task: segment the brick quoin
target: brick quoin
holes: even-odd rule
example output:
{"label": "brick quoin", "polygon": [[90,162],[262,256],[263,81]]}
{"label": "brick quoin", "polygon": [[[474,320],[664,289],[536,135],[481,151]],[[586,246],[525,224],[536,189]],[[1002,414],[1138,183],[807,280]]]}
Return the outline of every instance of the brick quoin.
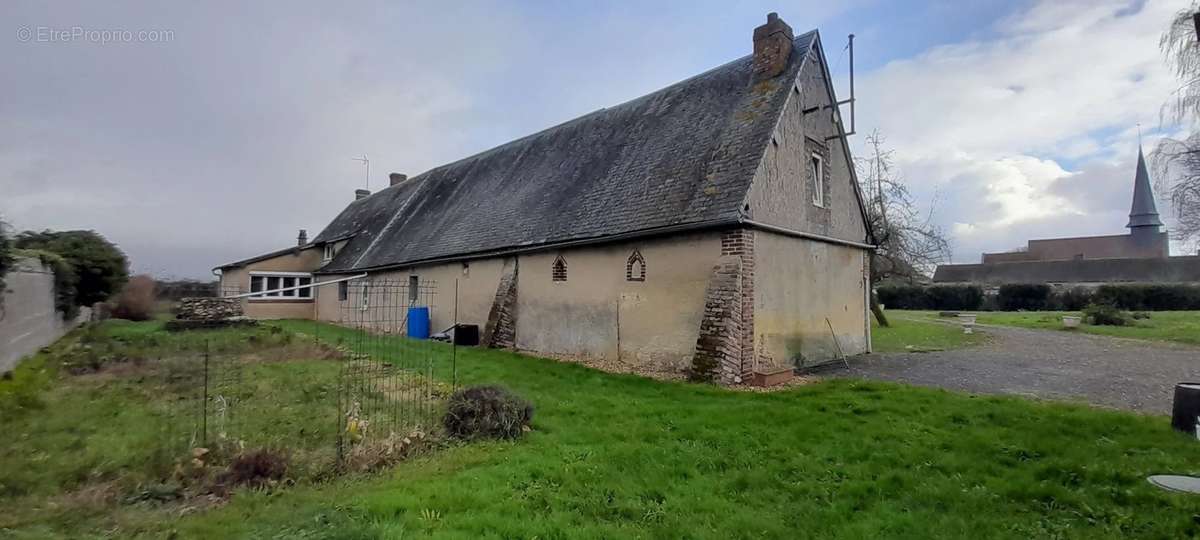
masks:
{"label": "brick quoin", "polygon": [[726,231],[721,235],[722,255],[733,255],[741,258],[741,306],[739,335],[741,366],[741,380],[748,381],[753,372],[755,351],[754,334],[754,230],[740,228]]}

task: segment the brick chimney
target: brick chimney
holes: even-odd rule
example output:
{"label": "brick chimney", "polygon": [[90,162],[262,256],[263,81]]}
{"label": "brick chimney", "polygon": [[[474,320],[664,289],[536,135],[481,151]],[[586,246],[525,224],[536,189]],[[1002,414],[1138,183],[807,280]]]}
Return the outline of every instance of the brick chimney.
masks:
{"label": "brick chimney", "polygon": [[297,246],[305,246],[308,242],[307,231],[304,229],[300,229],[297,239]]}
{"label": "brick chimney", "polygon": [[408,179],[407,175],[393,172],[389,174],[389,178],[390,186],[394,186],[404,182]]}
{"label": "brick chimney", "polygon": [[753,81],[756,82],[775,77],[784,71],[788,63],[794,37],[792,28],[778,17],[777,13],[772,12],[767,15],[767,23],[754,29],[753,34]]}
{"label": "brick chimney", "polygon": [[372,193],[366,189],[355,189],[355,200],[359,200],[367,197]]}

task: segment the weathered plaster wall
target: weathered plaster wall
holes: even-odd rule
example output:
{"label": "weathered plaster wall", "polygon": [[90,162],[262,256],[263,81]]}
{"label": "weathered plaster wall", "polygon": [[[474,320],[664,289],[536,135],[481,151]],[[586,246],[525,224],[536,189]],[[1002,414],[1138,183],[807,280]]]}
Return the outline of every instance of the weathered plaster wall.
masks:
{"label": "weathered plaster wall", "polygon": [[[688,367],[695,348],[704,307],[705,292],[712,269],[720,255],[720,233],[712,232],[659,239],[574,249],[521,256],[519,262],[516,343],[518,349],[558,356],[616,359],[650,370],[678,372]],[[645,281],[627,281],[626,264],[635,247],[646,260]],[[567,263],[567,281],[552,281],[552,264],[560,254]]]}
{"label": "weathered plaster wall", "polygon": [[864,274],[866,252],[861,249],[781,235],[762,231],[755,231],[755,253],[756,262],[755,278],[754,334],[758,368],[798,365],[801,357],[809,364],[838,357],[834,334],[844,353],[850,355],[867,352],[868,344]]}
{"label": "weathered plaster wall", "polygon": [[[776,130],[756,173],[748,197],[750,219],[786,228],[863,243],[866,233],[847,156],[843,148],[844,140],[840,138],[828,139],[839,133],[833,119],[832,98],[825,85],[825,77],[819,62],[810,59],[800,73],[797,87],[790,96]],[[825,166],[825,207],[814,206],[810,177],[809,158],[814,153],[821,155]]]}
{"label": "weathered plaster wall", "polygon": [[6,274],[5,278],[7,290],[0,292],[3,296],[3,304],[0,308],[0,373],[9,371],[24,357],[55,341],[68,331],[87,319],[90,314],[89,308],[81,308],[81,314],[73,321],[63,321],[61,313],[55,310],[54,273],[35,258],[18,259],[13,270]]}
{"label": "weathered plaster wall", "polygon": [[[320,267],[322,254],[320,249],[310,248],[292,252],[284,255],[252,263],[242,268],[227,269],[222,272],[220,283],[221,290],[228,292],[236,289],[245,292],[250,291],[250,272],[260,271],[301,272],[311,272]],[[258,300],[252,301],[243,299],[243,309],[246,316],[261,319],[314,318],[314,300]]]}
{"label": "weathered plaster wall", "polygon": [[[375,273],[361,280],[352,280],[353,284],[370,283],[378,284],[386,283],[393,287],[390,291],[399,297],[394,301],[387,301],[380,305],[396,310],[407,303],[407,284],[410,276],[416,275],[423,285],[430,284],[435,292],[430,296],[423,291],[419,296],[419,305],[429,304],[432,332],[441,332],[455,323],[455,288],[457,280],[457,319],[460,324],[477,324],[482,331],[494,298],[504,263],[504,258],[490,258],[463,262],[419,266]],[[348,316],[352,321],[356,314],[348,314],[342,303],[338,301],[338,285],[328,285],[321,288],[317,298],[317,312],[321,320],[345,323]],[[399,318],[379,311],[370,311],[361,319],[367,321],[380,321],[392,319],[399,325]],[[320,275],[319,282],[355,275],[349,274],[342,276]],[[403,328],[391,329],[402,333]]]}

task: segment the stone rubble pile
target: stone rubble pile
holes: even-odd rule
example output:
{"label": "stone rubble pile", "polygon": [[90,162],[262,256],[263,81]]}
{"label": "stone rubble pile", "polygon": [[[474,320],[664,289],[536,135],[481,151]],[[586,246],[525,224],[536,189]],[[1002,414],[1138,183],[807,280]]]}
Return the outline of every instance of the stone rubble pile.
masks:
{"label": "stone rubble pile", "polygon": [[240,300],[232,298],[206,298],[195,297],[182,299],[176,311],[176,318],[180,320],[211,321],[240,317],[244,314]]}

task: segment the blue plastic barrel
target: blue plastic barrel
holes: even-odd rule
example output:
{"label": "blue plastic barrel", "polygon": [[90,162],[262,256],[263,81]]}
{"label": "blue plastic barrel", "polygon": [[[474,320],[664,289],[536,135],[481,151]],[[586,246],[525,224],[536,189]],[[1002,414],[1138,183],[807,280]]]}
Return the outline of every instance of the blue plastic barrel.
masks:
{"label": "blue plastic barrel", "polygon": [[407,330],[407,337],[419,339],[428,339],[430,335],[430,315],[428,307],[410,307],[408,311]]}

